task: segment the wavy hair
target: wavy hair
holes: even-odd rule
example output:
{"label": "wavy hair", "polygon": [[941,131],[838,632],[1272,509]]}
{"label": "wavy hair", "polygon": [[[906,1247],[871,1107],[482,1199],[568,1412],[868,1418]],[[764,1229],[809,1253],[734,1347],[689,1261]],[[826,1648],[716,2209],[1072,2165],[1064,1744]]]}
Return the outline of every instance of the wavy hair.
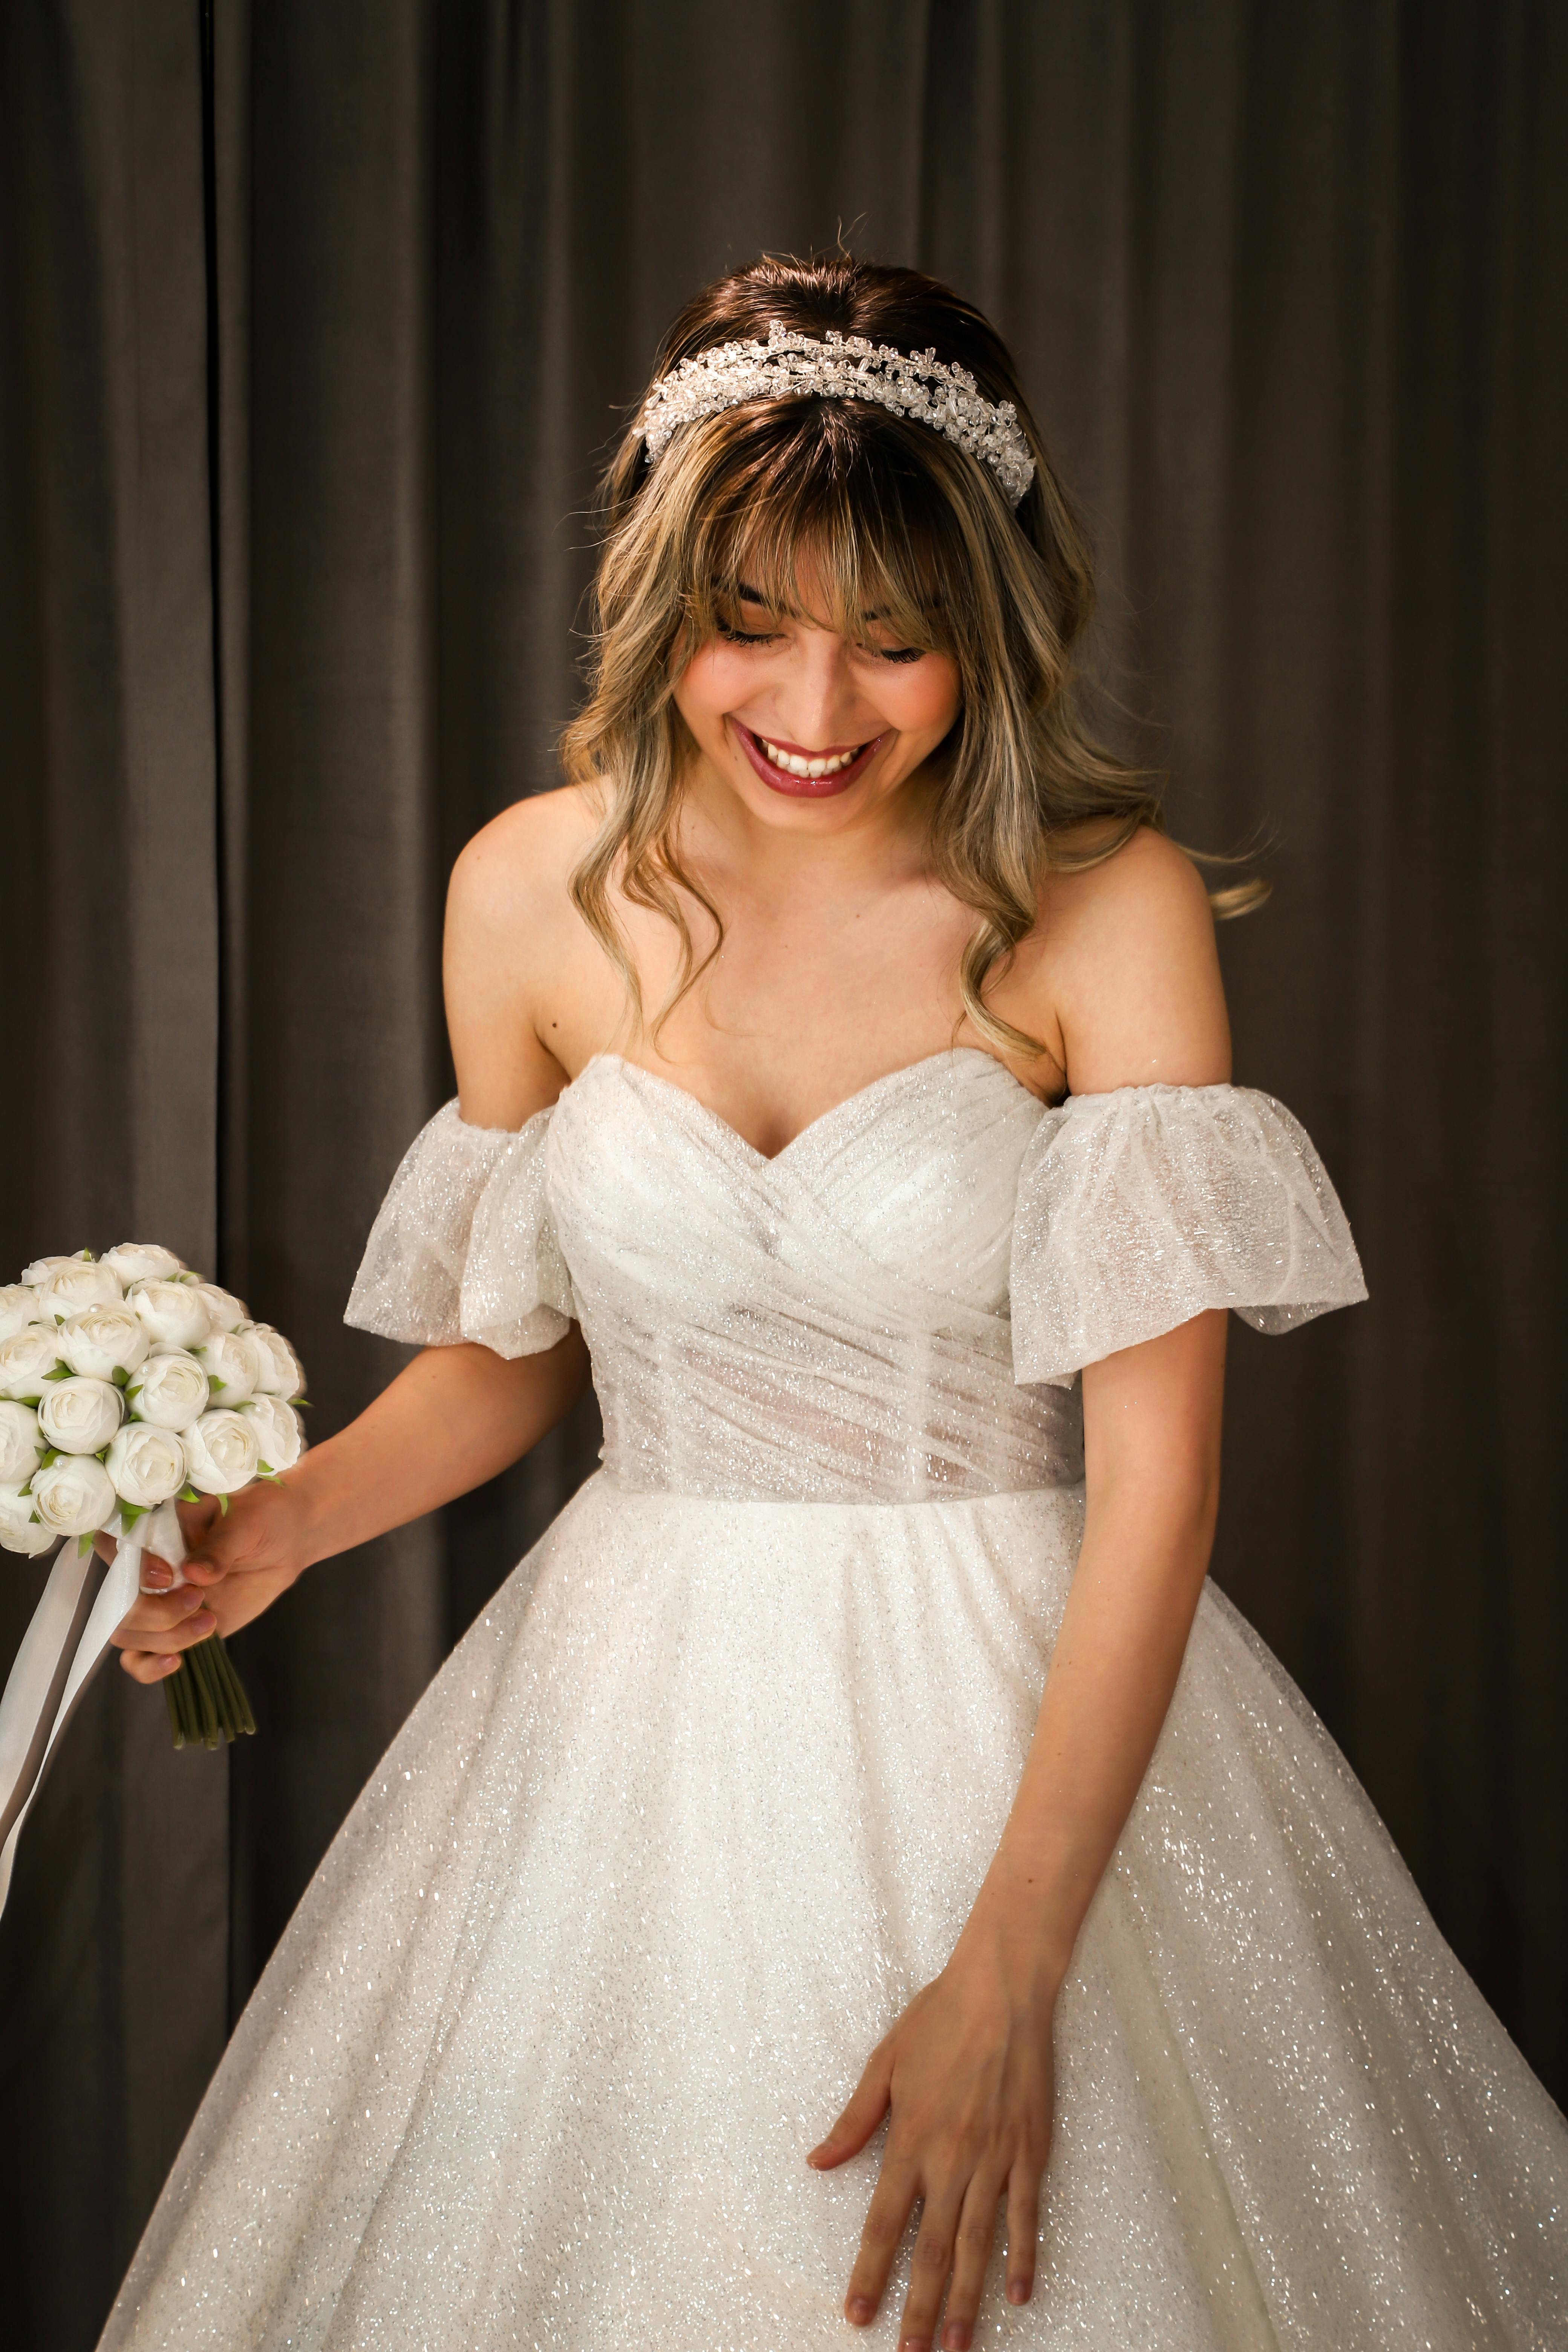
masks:
{"label": "wavy hair", "polygon": [[[745,338],[765,341],[770,324],[815,336],[831,330],[961,364],[990,401],[1013,403],[1035,461],[1035,478],[1015,511],[989,468],[926,425],[868,403],[814,398],[746,403],[679,429],[655,468],[629,426],[601,485],[603,545],[594,587],[588,699],[562,739],[567,779],[600,786],[603,823],[571,879],[573,900],[624,980],[635,1022],[645,1017],[638,978],[612,907],[612,889],[671,921],[681,943],[677,978],[653,1024],[657,1029],[711,962],[724,937],[721,914],[681,861],[677,835],[685,770],[695,748],[672,697],[684,660],[714,633],[721,607],[744,582],[781,613],[802,614],[802,574],[809,575],[813,616],[858,640],[872,611],[905,643],[950,654],[961,675],[961,714],[935,757],[929,851],[936,877],[977,919],[961,962],[962,1005],[974,1029],[998,1048],[1036,1055],[1040,1045],[989,1009],[985,991],[1037,920],[1039,887],[1047,870],[1083,867],[1112,856],[1141,825],[1163,826],[1158,776],[1121,760],[1093,740],[1081,714],[1073,657],[1094,609],[1093,571],[1086,536],[1052,464],[1001,338],[974,308],[922,273],[836,256],[807,260],[764,257],[710,284],[678,317],[660,348],[653,381],[705,348]],[[681,894],[707,910],[716,940],[699,964]],[[1247,885],[1217,896],[1220,912],[1260,895]]]}

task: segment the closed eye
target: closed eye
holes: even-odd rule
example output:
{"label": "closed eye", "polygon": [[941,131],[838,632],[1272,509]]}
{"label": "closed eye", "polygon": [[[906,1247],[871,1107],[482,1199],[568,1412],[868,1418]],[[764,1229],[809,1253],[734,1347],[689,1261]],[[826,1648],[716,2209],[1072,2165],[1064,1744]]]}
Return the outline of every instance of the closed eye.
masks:
{"label": "closed eye", "polygon": [[719,635],[728,643],[742,646],[760,646],[774,641],[778,632],[750,632],[740,629],[721,620],[716,624]]}

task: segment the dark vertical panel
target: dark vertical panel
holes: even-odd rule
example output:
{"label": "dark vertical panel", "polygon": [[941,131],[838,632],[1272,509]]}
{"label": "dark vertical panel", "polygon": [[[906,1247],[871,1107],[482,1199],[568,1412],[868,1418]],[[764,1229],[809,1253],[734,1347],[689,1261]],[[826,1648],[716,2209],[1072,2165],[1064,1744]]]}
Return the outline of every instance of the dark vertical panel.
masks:
{"label": "dark vertical panel", "polygon": [[[10,952],[11,1098],[0,1162],[0,1280],[38,1252],[152,1234],[203,1265],[213,1265],[216,938],[201,147],[195,15],[173,0],[141,0],[110,13],[81,4],[0,11],[0,782],[5,820],[0,871]],[[225,2035],[226,1761],[174,1754],[161,1702],[110,1669],[89,1692],[34,1811],[0,1937],[0,2199],[8,2244],[5,2333],[19,2347],[89,2344]],[[36,1567],[5,1556],[0,1578],[0,1654],[8,1663],[43,1581]]]}

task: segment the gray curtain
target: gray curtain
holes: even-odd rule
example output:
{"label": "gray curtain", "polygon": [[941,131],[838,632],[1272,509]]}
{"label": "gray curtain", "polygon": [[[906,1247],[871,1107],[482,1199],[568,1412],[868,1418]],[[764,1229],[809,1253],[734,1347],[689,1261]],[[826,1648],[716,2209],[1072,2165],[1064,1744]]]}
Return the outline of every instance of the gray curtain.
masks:
{"label": "gray curtain", "polygon": [[[300,1340],[324,1433],[358,1410],[398,1357],[338,1319],[369,1221],[403,1147],[448,1087],[436,966],[443,882],[459,843],[494,810],[552,780],[552,738],[573,702],[593,475],[669,314],[698,283],[757,250],[832,244],[935,269],[998,318],[1091,523],[1106,577],[1101,658],[1133,720],[1155,727],[1176,832],[1203,847],[1262,842],[1273,904],[1224,935],[1241,1077],[1282,1095],[1321,1143],[1363,1241],[1373,1303],[1278,1344],[1236,1333],[1219,1577],[1308,1689],[1351,1755],[1457,1948],[1558,2095],[1567,2089],[1568,1774],[1558,1696],[1568,1664],[1557,1489],[1563,1384],[1563,764],[1555,671],[1564,634],[1568,16],[1522,0],[12,0],[0,14],[0,715],[10,1060],[0,1173],[0,1274],[42,1250],[148,1234],[214,1270]],[[263,1730],[227,1758],[171,1753],[160,1698],[100,1676],[39,1801],[0,1939],[0,2191],[8,2343],[61,2352],[89,2346],[236,2011],[355,1790],[450,1643],[594,1460],[592,1409],[491,1491],[312,1575],[236,1647]],[[10,1559],[0,1580],[0,1657],[9,1657],[42,1579]]]}

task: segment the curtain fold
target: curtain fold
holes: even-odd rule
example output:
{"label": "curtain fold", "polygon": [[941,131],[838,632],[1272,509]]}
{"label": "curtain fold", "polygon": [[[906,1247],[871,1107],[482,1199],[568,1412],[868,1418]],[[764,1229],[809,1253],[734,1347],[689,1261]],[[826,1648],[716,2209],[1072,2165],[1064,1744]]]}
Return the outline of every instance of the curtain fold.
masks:
{"label": "curtain fold", "polygon": [[[834,245],[933,268],[994,313],[1091,527],[1105,576],[1097,669],[1124,740],[1170,768],[1173,830],[1202,849],[1258,845],[1275,898],[1222,935],[1241,1078],[1279,1093],[1320,1142],[1363,1242],[1372,1304],[1269,1346],[1237,1333],[1217,1574],[1329,1717],[1466,1961],[1560,2097],[1567,2090],[1568,1770],[1558,1722],[1568,1643],[1554,1475],[1568,1316],[1562,1238],[1564,771],[1554,675],[1564,629],[1568,19],[1535,0],[1332,0],[1309,12],[1244,0],[694,0],[655,10],[632,0],[26,0],[0,14],[0,740],[13,980],[26,994],[27,1060],[0,1156],[0,1262],[139,1230],[210,1267],[300,1340],[324,1435],[383,1384],[401,1352],[340,1325],[360,1245],[403,1147],[451,1086],[438,1002],[441,897],[454,855],[489,814],[553,780],[555,735],[574,700],[593,480],[671,313],[699,283],[757,251]],[[3,2225],[19,2344],[88,2347],[226,2030],[354,1792],[446,1650],[595,1459],[589,1407],[523,1466],[446,1514],[318,1570],[237,1644],[262,1730],[226,1759],[171,1754],[160,1701],[104,1675],[39,1800],[0,1941]],[[13,1648],[41,1579],[17,1561],[0,1579],[0,1643]]]}

